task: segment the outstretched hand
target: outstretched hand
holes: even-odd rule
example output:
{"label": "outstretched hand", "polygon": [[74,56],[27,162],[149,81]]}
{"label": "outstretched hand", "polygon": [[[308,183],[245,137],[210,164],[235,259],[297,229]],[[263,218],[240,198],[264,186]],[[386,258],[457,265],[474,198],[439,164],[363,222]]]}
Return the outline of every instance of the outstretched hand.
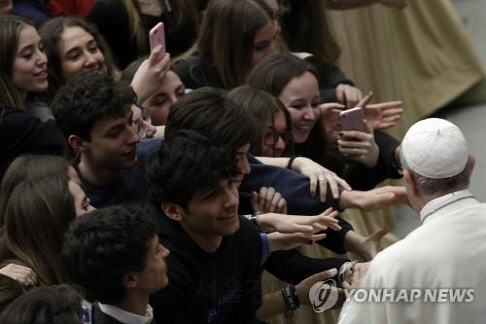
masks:
{"label": "outstretched hand", "polygon": [[258,226],[273,231],[277,231],[283,233],[299,233],[312,234],[330,228],[336,231],[341,229],[339,222],[336,218],[338,216],[338,212],[331,209],[333,208],[329,208],[320,214],[315,216],[288,215],[273,213],[262,214],[257,216],[257,220]]}
{"label": "outstretched hand", "polygon": [[342,191],[340,198],[340,206],[343,208],[356,208],[368,211],[385,208],[400,203],[409,204],[404,187],[398,186],[382,186],[384,187],[377,188],[367,191],[359,191],[355,190],[351,191]]}
{"label": "outstretched hand", "polygon": [[356,255],[357,253],[361,259],[365,261],[369,261],[373,259],[379,251],[379,246],[383,237],[389,232],[388,226],[384,226],[383,228],[368,236],[365,239],[360,245],[359,250],[361,251],[355,251]]}
{"label": "outstretched hand", "polygon": [[291,234],[287,233],[283,233],[276,232],[268,234],[270,246],[270,251],[287,250],[295,249],[303,245],[309,245],[316,241],[319,241],[325,238],[328,235],[325,233],[315,234],[293,233]]}
{"label": "outstretched hand", "polygon": [[395,125],[401,118],[403,114],[403,101],[394,101],[372,104],[370,103],[373,97],[373,93],[369,92],[356,106],[364,109],[365,118],[370,125],[374,130],[383,130],[391,127]]}
{"label": "outstretched hand", "polygon": [[310,179],[310,192],[312,196],[316,196],[318,188],[319,190],[321,203],[326,201],[327,189],[328,184],[334,198],[339,199],[339,186],[340,186],[347,190],[352,190],[348,183],[333,172],[308,158],[302,157],[297,157],[292,164],[292,169],[297,172]]}

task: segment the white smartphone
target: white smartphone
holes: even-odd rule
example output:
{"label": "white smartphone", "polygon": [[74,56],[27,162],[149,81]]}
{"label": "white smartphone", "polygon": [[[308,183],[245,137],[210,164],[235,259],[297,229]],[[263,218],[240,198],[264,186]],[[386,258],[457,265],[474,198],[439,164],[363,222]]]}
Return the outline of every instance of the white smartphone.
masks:
{"label": "white smartphone", "polygon": [[156,46],[161,45],[162,45],[162,49],[160,57],[161,57],[165,56],[166,50],[165,35],[165,31],[163,22],[160,22],[150,30],[149,35],[150,47],[152,51]]}
{"label": "white smartphone", "polygon": [[341,130],[347,131],[350,130],[354,130],[363,132],[365,130],[364,123],[364,112],[362,108],[358,107],[350,109],[340,112],[340,122]]}

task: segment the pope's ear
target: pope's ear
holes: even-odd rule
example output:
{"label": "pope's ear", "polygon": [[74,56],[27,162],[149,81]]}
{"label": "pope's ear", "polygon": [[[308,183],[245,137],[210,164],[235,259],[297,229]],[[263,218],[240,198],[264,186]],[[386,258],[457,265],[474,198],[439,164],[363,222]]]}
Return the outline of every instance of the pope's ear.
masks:
{"label": "pope's ear", "polygon": [[85,144],[85,140],[84,140],[80,137],[76,135],[70,135],[68,138],[68,143],[75,152],[82,152],[86,149]]}
{"label": "pope's ear", "polygon": [[169,203],[161,203],[161,208],[165,215],[171,219],[175,221],[180,221],[182,218],[183,214],[183,210],[181,206],[177,204]]}
{"label": "pope's ear", "polygon": [[411,172],[407,169],[405,169],[403,173],[403,178],[410,191],[414,193],[414,195],[419,195],[419,189],[418,184],[415,178]]}

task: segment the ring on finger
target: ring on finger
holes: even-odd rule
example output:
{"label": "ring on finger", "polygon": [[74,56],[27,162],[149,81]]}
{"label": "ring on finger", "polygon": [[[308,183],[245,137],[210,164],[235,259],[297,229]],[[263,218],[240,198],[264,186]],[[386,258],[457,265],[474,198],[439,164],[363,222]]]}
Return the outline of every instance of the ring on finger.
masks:
{"label": "ring on finger", "polygon": [[320,178],[319,177],[318,182],[326,182],[326,179],[324,178]]}

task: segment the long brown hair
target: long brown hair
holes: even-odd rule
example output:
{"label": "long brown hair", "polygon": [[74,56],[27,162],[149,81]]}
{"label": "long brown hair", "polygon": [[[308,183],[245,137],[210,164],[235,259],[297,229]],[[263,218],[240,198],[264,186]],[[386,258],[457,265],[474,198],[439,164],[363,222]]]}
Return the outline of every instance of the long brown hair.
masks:
{"label": "long brown hair", "polygon": [[144,28],[142,28],[139,5],[138,6],[138,1],[134,0],[121,0],[127,11],[131,36],[137,45],[137,48],[140,53],[146,52],[146,43],[147,41]]}
{"label": "long brown hair", "polygon": [[5,211],[5,230],[3,234],[4,253],[2,257],[17,259],[22,263],[33,269],[38,276],[40,285],[52,285],[67,282],[68,278],[61,261],[61,251],[64,234],[70,223],[76,216],[73,198],[69,190],[69,177],[65,174],[41,178],[29,181],[25,181],[16,186],[8,199]]}
{"label": "long brown hair", "polygon": [[47,177],[53,175],[67,175],[69,166],[68,161],[59,156],[43,155],[24,155],[16,158],[9,166],[5,173],[0,186],[0,230],[4,225],[4,215],[7,202],[14,188],[23,181],[30,181],[38,178]]}
{"label": "long brown hair", "polygon": [[295,52],[307,52],[312,53],[320,64],[333,63],[339,58],[341,51],[339,46],[331,34],[329,30],[326,14],[326,1],[318,0],[282,0],[282,17],[281,22],[282,32],[282,36],[289,50]]}
{"label": "long brown hair", "polygon": [[29,25],[35,28],[32,22],[24,18],[11,15],[0,15],[0,103],[11,108],[24,109],[24,102],[12,80],[14,62],[18,48],[19,37],[21,29],[25,26]]}
{"label": "long brown hair", "polygon": [[83,19],[78,17],[56,17],[48,21],[40,28],[39,33],[43,42],[46,55],[48,59],[48,75],[49,85],[47,101],[51,101],[55,94],[60,87],[66,84],[67,80],[63,78],[61,57],[59,51],[59,44],[62,35],[66,28],[73,27],[79,27],[92,35],[104,57],[105,61],[106,74],[112,77],[117,78],[120,74],[114,62],[111,51],[104,39],[97,29],[96,26],[87,22]]}
{"label": "long brown hair", "polygon": [[208,6],[200,28],[197,40],[194,46],[180,57],[188,60],[197,52],[200,56],[203,65],[215,65],[221,77],[226,88],[230,89],[243,84],[245,79],[251,68],[251,61],[253,53],[253,44],[255,36],[259,30],[272,20],[272,11],[264,0],[211,0]]}

